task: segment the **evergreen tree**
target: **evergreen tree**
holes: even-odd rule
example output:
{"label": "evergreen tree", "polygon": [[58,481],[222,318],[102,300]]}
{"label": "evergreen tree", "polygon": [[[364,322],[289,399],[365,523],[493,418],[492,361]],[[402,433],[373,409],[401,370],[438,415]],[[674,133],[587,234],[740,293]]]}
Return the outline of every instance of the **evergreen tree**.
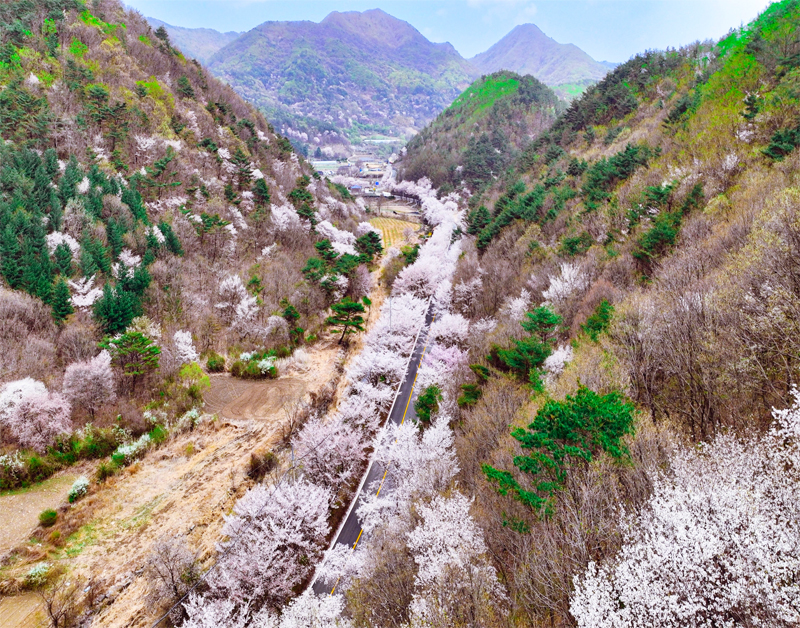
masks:
{"label": "evergreen tree", "polygon": [[111,250],[112,257],[114,260],[118,259],[120,253],[124,245],[123,237],[124,229],[114,218],[109,218],[106,227],[106,234],[108,243]]}
{"label": "evergreen tree", "polygon": [[628,457],[628,451],[623,441],[625,435],[633,433],[635,407],[618,391],[601,396],[581,385],[574,397],[568,395],[564,401],[549,400],[537,413],[534,420],[527,429],[519,428],[511,432],[526,454],[514,457],[514,466],[532,477],[534,488],[530,491],[523,488],[510,472],[498,470],[486,464],[482,465],[484,473],[502,495],[512,494],[519,501],[537,511],[549,512],[553,495],[565,485],[570,467],[588,465],[601,451],[618,460]]}
{"label": "evergreen tree", "polygon": [[252,168],[249,157],[244,153],[241,147],[237,147],[231,159],[232,164],[236,167],[237,171],[236,173],[238,184],[238,189],[240,190],[248,184],[249,184],[252,179]]}
{"label": "evergreen tree", "polygon": [[134,393],[140,379],[156,370],[159,365],[160,348],[156,345],[146,336],[139,332],[123,333],[119,338],[107,338],[100,344],[101,348],[107,349],[112,356],[112,360],[115,366],[121,369],[124,376],[130,378]]}
{"label": "evergreen tree", "polygon": [[365,257],[365,261],[372,262],[376,254],[381,254],[383,249],[381,236],[374,231],[368,231],[368,232],[356,239],[355,248]]}
{"label": "evergreen tree", "polygon": [[491,215],[485,206],[482,205],[468,215],[468,233],[472,235],[478,235],[491,221]]}
{"label": "evergreen tree", "polygon": [[361,315],[366,311],[362,304],[345,297],[342,301],[332,306],[334,315],[326,319],[326,323],[332,327],[342,327],[342,335],[338,344],[342,343],[346,335],[354,333],[358,331],[364,331],[363,325],[365,321]]}
{"label": "evergreen tree", "polygon": [[187,76],[182,76],[178,78],[177,85],[177,91],[182,97],[191,99],[195,99],[195,93],[193,88]]}
{"label": "evergreen tree", "polygon": [[63,278],[56,283],[53,291],[52,304],[52,315],[57,324],[61,325],[67,317],[72,314],[74,310],[70,298],[70,291]]}
{"label": "evergreen tree", "polygon": [[162,221],[158,226],[165,239],[166,248],[175,255],[179,256],[183,256],[184,252],[179,239],[169,223]]}
{"label": "evergreen tree", "polygon": [[73,198],[77,195],[77,186],[84,177],[77,160],[73,154],[68,162],[64,173],[59,182],[59,194],[63,203],[66,205],[67,201]]}
{"label": "evergreen tree", "polygon": [[5,228],[2,232],[2,237],[0,240],[0,255],[2,258],[1,266],[3,276],[10,287],[16,289],[21,287],[22,283],[22,266],[20,262],[21,250],[18,238],[13,229],[12,224],[7,224]]}
{"label": "evergreen tree", "polygon": [[252,190],[255,202],[257,206],[265,207],[269,205],[271,201],[271,198],[269,188],[265,180],[262,178],[257,180],[253,186]]}
{"label": "evergreen tree", "polygon": [[55,248],[54,255],[55,263],[57,271],[63,276],[68,278],[72,276],[72,251],[66,243],[63,242]]}

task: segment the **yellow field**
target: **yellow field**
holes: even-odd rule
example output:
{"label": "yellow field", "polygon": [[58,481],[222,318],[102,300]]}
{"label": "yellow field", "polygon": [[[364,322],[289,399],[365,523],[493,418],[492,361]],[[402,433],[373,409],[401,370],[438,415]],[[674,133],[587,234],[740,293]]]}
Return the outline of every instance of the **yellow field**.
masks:
{"label": "yellow field", "polygon": [[403,232],[409,227],[416,232],[420,226],[416,223],[401,220],[393,218],[380,217],[371,219],[370,223],[381,231],[385,248],[402,245],[404,242]]}

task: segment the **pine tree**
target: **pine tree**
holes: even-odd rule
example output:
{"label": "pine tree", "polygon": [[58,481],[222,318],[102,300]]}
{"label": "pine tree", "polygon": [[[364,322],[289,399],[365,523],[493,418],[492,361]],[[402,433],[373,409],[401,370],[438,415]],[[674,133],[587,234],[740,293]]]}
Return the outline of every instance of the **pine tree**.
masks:
{"label": "pine tree", "polygon": [[257,206],[265,207],[269,205],[271,201],[271,198],[268,185],[264,179],[257,179],[252,189],[255,202]]}
{"label": "pine tree", "polygon": [[184,252],[179,239],[170,225],[163,220],[158,226],[165,239],[165,243],[168,250],[177,256],[183,256]]}
{"label": "pine tree", "polygon": [[109,218],[106,229],[107,240],[112,254],[112,258],[116,260],[121,252],[124,245],[123,236],[124,230],[121,225],[118,224],[114,218]]}
{"label": "pine tree", "polygon": [[16,289],[22,286],[22,267],[20,263],[21,251],[19,241],[11,225],[8,223],[3,231],[0,241],[0,255],[2,259],[1,267],[3,276],[10,287]]}
{"label": "pine tree", "polygon": [[469,214],[468,219],[468,233],[472,235],[478,235],[491,221],[491,216],[488,210],[485,206],[481,205],[480,207]]}
{"label": "pine tree", "polygon": [[240,190],[250,182],[252,178],[252,167],[250,163],[250,160],[240,147],[238,146],[231,159],[232,164],[237,168],[238,189]]}
{"label": "pine tree", "polygon": [[363,325],[365,321],[361,315],[365,312],[365,308],[361,303],[355,302],[346,297],[340,302],[332,306],[334,315],[326,319],[327,324],[334,327],[341,327],[343,332],[339,342],[341,345],[346,335],[354,333],[358,331],[364,331]]}
{"label": "pine tree", "polygon": [[71,303],[69,289],[63,278],[57,282],[53,291],[52,302],[52,315],[57,324],[61,325],[67,317],[72,314],[74,310]]}
{"label": "pine tree", "polygon": [[54,255],[55,263],[57,271],[63,276],[68,278],[72,276],[72,260],[73,256],[70,247],[65,243],[63,242],[55,248]]}

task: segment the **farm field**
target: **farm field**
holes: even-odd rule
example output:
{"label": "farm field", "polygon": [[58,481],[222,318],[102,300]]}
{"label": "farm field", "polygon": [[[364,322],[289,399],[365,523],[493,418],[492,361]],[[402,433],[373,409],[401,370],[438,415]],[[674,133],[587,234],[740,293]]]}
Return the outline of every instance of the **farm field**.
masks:
{"label": "farm field", "polygon": [[419,228],[418,224],[407,221],[391,218],[380,217],[371,219],[370,223],[381,231],[385,248],[397,245],[398,246],[405,242],[404,231],[409,228],[416,232]]}

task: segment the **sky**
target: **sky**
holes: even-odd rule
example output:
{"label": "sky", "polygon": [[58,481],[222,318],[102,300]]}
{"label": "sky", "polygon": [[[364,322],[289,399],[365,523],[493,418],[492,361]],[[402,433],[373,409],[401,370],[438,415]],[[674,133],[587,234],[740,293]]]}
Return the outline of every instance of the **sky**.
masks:
{"label": "sky", "polygon": [[221,31],[246,31],[265,21],[302,20],[319,21],[332,11],[360,11],[377,8],[410,23],[433,42],[450,42],[465,57],[469,58],[489,48],[520,23],[534,23],[559,43],[574,43],[598,60],[621,62],[644,50],[677,47],[699,40],[717,39],[733,28],[749,22],[769,4],[768,0],[200,0],[125,0],[127,4],[149,17],[154,17],[176,26],[212,28]]}

